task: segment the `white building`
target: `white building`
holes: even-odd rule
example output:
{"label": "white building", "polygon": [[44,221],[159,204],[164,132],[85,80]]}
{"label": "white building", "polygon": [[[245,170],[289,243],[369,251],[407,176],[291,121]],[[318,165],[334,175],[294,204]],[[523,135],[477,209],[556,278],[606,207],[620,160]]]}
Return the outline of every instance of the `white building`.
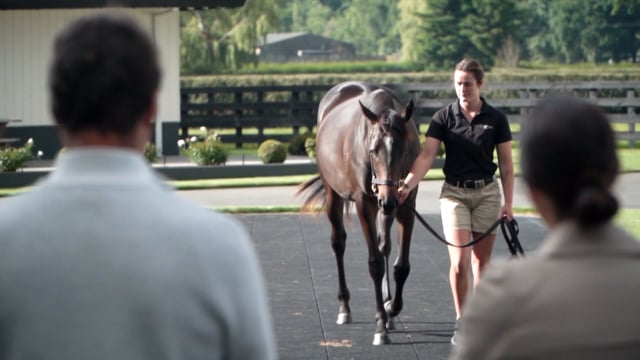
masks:
{"label": "white building", "polygon": [[[38,149],[43,150],[46,159],[54,156],[60,145],[48,105],[47,73],[52,51],[52,45],[55,35],[67,24],[77,18],[93,12],[104,11],[105,4],[114,2],[103,0],[0,0],[0,119],[21,119],[18,123],[9,123],[5,133],[7,137],[33,138]],[[158,47],[163,75],[159,99],[159,109],[156,126],[155,141],[159,148],[171,141],[175,144],[180,117],[180,57],[179,10],[189,7],[204,8],[241,6],[245,0],[139,0],[117,1],[122,6],[114,10],[130,13],[150,32]],[[175,130],[176,134],[172,136],[162,136],[166,129]]]}

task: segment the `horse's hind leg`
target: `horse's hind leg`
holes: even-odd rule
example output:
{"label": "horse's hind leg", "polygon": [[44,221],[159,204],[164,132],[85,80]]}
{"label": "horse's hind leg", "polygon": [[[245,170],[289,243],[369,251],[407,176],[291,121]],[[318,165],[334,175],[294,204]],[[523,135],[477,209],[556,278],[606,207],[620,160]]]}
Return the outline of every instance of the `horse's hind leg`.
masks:
{"label": "horse's hind leg", "polygon": [[326,207],[327,215],[331,224],[332,229],[331,238],[331,244],[337,264],[339,285],[338,292],[338,298],[340,305],[337,321],[337,324],[346,324],[352,322],[350,306],[349,307],[350,294],[346,282],[344,263],[344,256],[346,245],[346,232],[344,226],[344,200],[336,193],[330,189],[326,189]]}

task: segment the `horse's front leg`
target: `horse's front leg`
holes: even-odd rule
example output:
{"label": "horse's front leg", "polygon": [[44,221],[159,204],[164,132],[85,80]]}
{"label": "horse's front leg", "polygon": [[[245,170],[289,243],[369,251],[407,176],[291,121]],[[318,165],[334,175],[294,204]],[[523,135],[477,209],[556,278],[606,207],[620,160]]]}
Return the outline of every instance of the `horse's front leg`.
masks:
{"label": "horse's front leg", "polygon": [[382,292],[382,281],[385,269],[384,261],[384,257],[377,244],[377,238],[375,220],[376,218],[377,204],[374,202],[362,200],[356,202],[356,207],[368,250],[368,254],[369,272],[373,282],[376,302],[376,331],[374,335],[373,345],[381,345],[391,343],[386,326],[388,319],[387,313],[384,308],[384,302]]}
{"label": "horse's front leg", "polygon": [[390,317],[395,317],[400,313],[403,307],[403,289],[410,272],[410,264],[409,257],[411,240],[414,223],[414,216],[410,209],[415,207],[415,195],[407,200],[407,206],[401,206],[398,210],[396,216],[398,224],[398,253],[394,265],[395,294],[392,301],[385,304],[386,310]]}
{"label": "horse's front leg", "polygon": [[329,188],[326,191],[326,212],[332,227],[331,238],[331,244],[337,264],[339,286],[338,287],[338,300],[340,305],[336,323],[340,325],[352,322],[351,312],[349,304],[350,294],[346,282],[344,263],[344,255],[346,247],[346,232],[344,228],[344,201],[339,195]]}
{"label": "horse's front leg", "polygon": [[[382,211],[378,210],[376,223],[377,231],[377,245],[379,250],[382,254],[384,259],[384,274],[382,282],[383,290],[383,300],[387,314],[389,315],[387,308],[392,301],[391,289],[389,271],[389,258],[391,251],[391,247],[390,230],[395,216],[386,214]],[[389,330],[394,330],[395,328],[392,318],[390,316],[385,327]]]}

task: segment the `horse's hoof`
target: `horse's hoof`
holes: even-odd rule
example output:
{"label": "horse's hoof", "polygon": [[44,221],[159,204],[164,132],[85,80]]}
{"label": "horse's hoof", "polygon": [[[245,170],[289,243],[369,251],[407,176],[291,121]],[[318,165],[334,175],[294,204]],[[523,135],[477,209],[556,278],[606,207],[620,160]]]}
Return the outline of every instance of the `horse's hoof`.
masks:
{"label": "horse's hoof", "polygon": [[393,318],[389,318],[386,324],[387,331],[388,330],[394,330],[396,329],[395,324],[393,320]]}
{"label": "horse's hoof", "polygon": [[340,313],[338,316],[336,323],[339,325],[347,324],[352,323],[352,319],[350,314],[348,313]]}
{"label": "horse's hoof", "polygon": [[391,342],[389,335],[386,333],[375,333],[374,335],[373,344],[374,346],[390,344]]}

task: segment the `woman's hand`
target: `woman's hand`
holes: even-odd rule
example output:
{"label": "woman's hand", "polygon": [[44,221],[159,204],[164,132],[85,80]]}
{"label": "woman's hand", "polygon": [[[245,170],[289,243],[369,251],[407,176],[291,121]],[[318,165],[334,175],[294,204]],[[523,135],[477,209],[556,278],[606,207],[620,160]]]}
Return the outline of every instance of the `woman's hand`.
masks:
{"label": "woman's hand", "polygon": [[508,220],[512,220],[513,218],[513,210],[511,205],[507,204],[505,204],[502,208],[500,214],[500,218],[506,216]]}
{"label": "woman's hand", "polygon": [[403,184],[402,185],[398,187],[398,195],[400,204],[403,204],[411,192],[411,188],[407,182],[403,182]]}

